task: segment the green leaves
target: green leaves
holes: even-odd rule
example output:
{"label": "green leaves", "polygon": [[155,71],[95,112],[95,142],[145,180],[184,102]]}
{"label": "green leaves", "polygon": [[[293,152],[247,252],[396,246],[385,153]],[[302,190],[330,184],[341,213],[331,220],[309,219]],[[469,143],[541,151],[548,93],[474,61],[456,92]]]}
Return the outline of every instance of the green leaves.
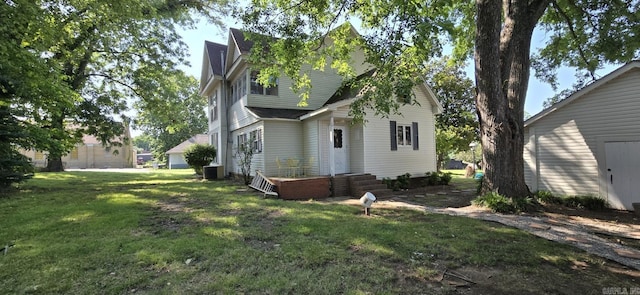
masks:
{"label": "green leaves", "polygon": [[615,64],[624,63],[640,57],[640,1],[610,1],[582,0],[576,1],[561,0],[553,2],[541,20],[541,29],[545,31],[548,39],[545,45],[535,57],[533,66],[536,71],[536,77],[544,81],[555,83],[555,70],[563,65],[575,68],[579,71],[589,73],[591,81],[596,79],[594,72],[604,63],[611,63]]}
{"label": "green leaves", "polygon": [[28,130],[34,142],[32,146],[39,150],[48,150],[53,157],[65,154],[79,139],[78,133],[94,134],[106,145],[110,145],[122,132],[122,124],[115,121],[128,121],[124,113],[128,108],[128,101],[139,99],[153,101],[163,96],[170,96],[180,91],[165,86],[181,84],[167,82],[174,74],[176,66],[185,61],[186,47],[175,29],[175,25],[191,26],[197,16],[211,17],[215,14],[226,12],[227,2],[210,0],[182,1],[178,0],[154,1],[71,0],[60,2],[15,0],[0,6],[0,15],[7,16],[0,19],[0,32],[4,37],[0,42],[0,93],[3,105],[11,105],[13,114],[34,125]]}
{"label": "green leaves", "polygon": [[199,95],[199,83],[194,77],[188,76],[183,71],[174,71],[163,77],[152,75],[140,75],[140,85],[146,86],[138,88],[143,98],[134,104],[134,108],[138,111],[138,115],[134,122],[136,128],[143,130],[145,135],[151,136],[151,148],[157,159],[164,159],[166,151],[194,135],[206,132],[208,127],[206,113],[207,101]]}

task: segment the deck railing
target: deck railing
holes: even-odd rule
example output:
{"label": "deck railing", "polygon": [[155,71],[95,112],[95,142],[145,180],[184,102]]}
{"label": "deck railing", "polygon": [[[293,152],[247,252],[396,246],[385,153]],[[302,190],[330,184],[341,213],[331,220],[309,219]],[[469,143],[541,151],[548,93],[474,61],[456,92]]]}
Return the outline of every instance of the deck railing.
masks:
{"label": "deck railing", "polygon": [[248,186],[256,190],[263,192],[265,198],[268,194],[269,195],[277,197],[278,195],[279,194],[275,191],[276,187],[277,186],[266,177],[258,170],[256,170],[256,174],[253,179],[250,185]]}

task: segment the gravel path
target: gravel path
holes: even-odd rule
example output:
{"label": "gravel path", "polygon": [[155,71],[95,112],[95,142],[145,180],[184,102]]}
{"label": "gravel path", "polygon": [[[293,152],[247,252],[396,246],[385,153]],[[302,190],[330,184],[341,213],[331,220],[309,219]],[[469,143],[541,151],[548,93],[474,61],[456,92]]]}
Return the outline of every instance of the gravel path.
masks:
{"label": "gravel path", "polygon": [[[548,240],[571,245],[587,252],[616,262],[640,271],[640,250],[614,243],[597,236],[594,232],[617,236],[636,238],[639,232],[623,232],[618,228],[611,228],[605,225],[600,226],[596,224],[583,224],[574,221],[570,222],[557,218],[522,215],[510,215],[494,213],[487,209],[474,206],[470,206],[459,208],[438,208],[392,200],[384,200],[375,203],[374,208],[404,208],[454,216],[460,216],[496,222],[520,229]],[[360,205],[358,199],[337,199],[330,202],[354,205]]]}
{"label": "gravel path", "polygon": [[[597,236],[586,226],[579,224],[571,224],[563,221],[545,217],[537,217],[522,215],[511,215],[499,214],[476,208],[434,208],[422,206],[427,212],[469,217],[479,219],[497,222],[502,224],[520,229],[540,237],[553,241],[574,246],[588,252],[616,262],[634,269],[640,270],[640,250],[614,243]],[[615,231],[609,234],[616,236]]]}

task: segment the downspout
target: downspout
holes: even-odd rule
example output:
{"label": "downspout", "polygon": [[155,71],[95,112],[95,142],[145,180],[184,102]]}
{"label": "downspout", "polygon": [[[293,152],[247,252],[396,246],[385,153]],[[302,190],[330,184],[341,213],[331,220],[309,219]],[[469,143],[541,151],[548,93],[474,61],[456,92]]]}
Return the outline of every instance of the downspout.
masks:
{"label": "downspout", "polygon": [[[229,115],[230,107],[226,93],[227,80],[225,60],[224,52],[222,50],[220,53],[222,73],[221,89],[220,100],[221,103],[224,99],[225,111],[225,120],[226,128],[224,132],[225,134],[224,144],[225,144],[224,164],[224,168],[226,172],[225,175],[229,174],[230,170],[229,162],[229,158],[228,154],[231,149],[229,139],[231,138],[230,133]],[[222,137],[222,132],[221,132],[219,137]],[[222,138],[218,139],[222,142]]]}

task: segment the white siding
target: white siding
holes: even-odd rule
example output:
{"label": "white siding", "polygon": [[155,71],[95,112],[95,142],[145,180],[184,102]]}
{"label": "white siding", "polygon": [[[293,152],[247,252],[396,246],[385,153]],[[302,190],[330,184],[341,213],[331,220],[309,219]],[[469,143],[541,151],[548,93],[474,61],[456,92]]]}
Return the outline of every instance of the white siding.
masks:
{"label": "white siding", "polygon": [[257,122],[256,118],[252,115],[250,113],[246,107],[245,108],[246,102],[246,97],[241,99],[236,102],[230,107],[228,121],[229,119],[229,126],[230,130],[235,130],[251,124]]}
{"label": "white siding", "polygon": [[350,138],[349,140],[350,144],[350,165],[352,173],[365,173],[365,161],[364,138],[364,134],[363,125],[358,123],[350,126],[350,132],[349,130]]}
{"label": "white siding", "polygon": [[[392,178],[405,173],[409,173],[413,176],[424,176],[424,172],[436,171],[435,136],[434,116],[431,104],[422,90],[415,90],[416,96],[421,106],[404,106],[400,108],[401,115],[391,115],[389,119],[383,119],[372,117],[367,117],[368,121],[364,127],[364,147],[365,161],[364,170],[368,173],[374,174],[381,178],[388,177]],[[414,150],[410,147],[403,147],[399,146],[397,151],[392,151],[390,147],[390,120],[394,120],[399,124],[406,124],[410,125],[414,122],[418,122],[419,140],[419,150]]]}
{"label": "white siding", "polygon": [[239,174],[242,174],[241,170],[236,153],[238,145],[238,136],[242,134],[246,134],[248,140],[251,132],[257,129],[263,129],[263,151],[254,153],[251,163],[251,168],[250,175],[255,175],[255,171],[258,170],[265,171],[265,159],[267,159],[265,155],[265,151],[267,147],[266,142],[264,139],[266,134],[265,129],[263,122],[261,122],[233,131],[229,140],[233,142],[229,151],[233,157],[231,162],[233,166],[226,170]]}
{"label": "white siding", "polygon": [[264,121],[264,129],[263,133],[264,147],[264,153],[263,151],[265,169],[264,170],[267,176],[277,176],[278,172],[276,161],[276,156],[285,164],[287,158],[294,157],[300,159],[304,158],[303,147],[303,133],[302,122],[296,121]]}
{"label": "white siding", "polygon": [[184,169],[189,168],[189,167],[184,157],[184,154],[169,154],[168,157],[169,167],[167,168],[172,169]]}
{"label": "white siding", "polygon": [[310,97],[308,101],[308,106],[304,107],[298,107],[297,105],[300,101],[300,96],[291,90],[292,79],[282,74],[279,80],[278,96],[248,94],[248,102],[249,106],[270,108],[301,109],[316,109],[321,107],[336,91],[340,87],[342,79],[334,70],[329,69],[323,72],[317,71],[311,71],[309,75],[313,85],[310,91]]}
{"label": "white siding", "polygon": [[316,175],[320,174],[319,165],[320,158],[319,143],[319,122],[314,120],[303,121],[303,148],[304,160],[306,161],[312,156],[315,160],[315,164],[314,162],[310,175]]}
{"label": "white siding", "polygon": [[[638,115],[640,108],[640,69],[633,69],[616,78],[527,126],[525,141],[525,178],[530,187],[568,195],[589,194],[606,196],[606,186],[604,186],[603,172],[605,168],[603,144],[614,137],[616,141],[638,137],[640,126]],[[535,138],[530,134],[535,132]]]}

